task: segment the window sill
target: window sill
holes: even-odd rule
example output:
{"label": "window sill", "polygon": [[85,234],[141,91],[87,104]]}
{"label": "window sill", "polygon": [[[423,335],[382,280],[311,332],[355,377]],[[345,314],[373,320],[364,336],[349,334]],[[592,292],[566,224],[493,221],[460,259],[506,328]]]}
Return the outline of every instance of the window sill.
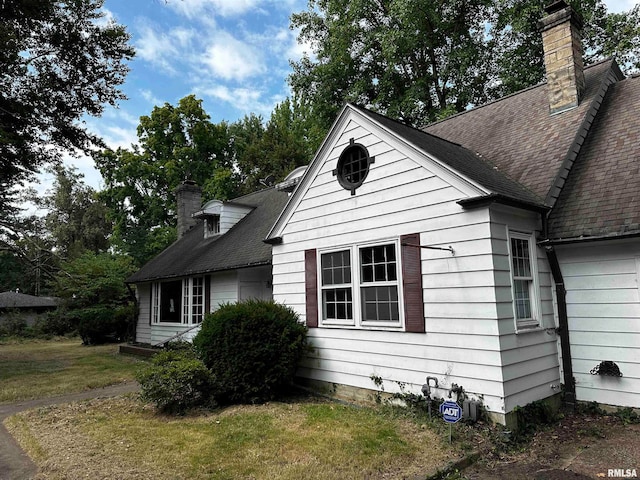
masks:
{"label": "window sill", "polygon": [[391,326],[373,325],[375,326],[367,325],[359,325],[361,326],[338,324],[333,324],[321,323],[318,328],[331,329],[338,329],[358,331],[386,331],[405,332],[404,326],[401,325]]}
{"label": "window sill", "polygon": [[542,331],[546,330],[548,329],[544,327],[539,324],[537,325],[516,327],[515,331],[516,335]]}

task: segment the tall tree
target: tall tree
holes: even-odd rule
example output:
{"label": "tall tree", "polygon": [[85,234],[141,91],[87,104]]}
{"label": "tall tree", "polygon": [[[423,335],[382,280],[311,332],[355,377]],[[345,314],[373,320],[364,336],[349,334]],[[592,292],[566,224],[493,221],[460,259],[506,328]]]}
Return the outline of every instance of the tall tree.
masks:
{"label": "tall tree", "polygon": [[[202,101],[191,95],[180,100],[176,107],[167,103],[160,107],[155,107],[150,115],[141,117],[138,129],[139,146],[134,146],[130,149],[106,150],[94,155],[94,159],[107,185],[100,195],[109,208],[109,214],[114,223],[113,242],[120,250],[131,255],[139,264],[149,259],[171,243],[176,237],[176,202],[174,190],[183,180],[190,179],[201,185],[206,185],[215,195],[218,185],[210,180],[216,170],[230,170],[233,165],[227,123],[213,124],[202,106]],[[225,176],[218,178],[225,188]]]}
{"label": "tall tree", "polygon": [[79,173],[73,168],[66,168],[58,165],[54,170],[56,176],[53,187],[40,204],[49,211],[45,217],[46,227],[54,242],[59,255],[64,259],[72,259],[87,251],[97,253],[108,250],[109,245],[108,237],[111,232],[112,225],[107,219],[107,209],[105,204],[98,199],[95,191],[83,182],[83,175]]}
{"label": "tall tree", "polygon": [[276,105],[265,128],[256,116],[247,117],[241,122],[232,125],[232,132],[236,135],[234,139],[235,155],[235,166],[240,178],[240,192],[247,193],[264,187],[266,178],[270,176],[276,181],[280,181],[295,168],[309,163],[317,146],[319,136],[314,137],[314,125],[309,125],[310,116],[302,104],[295,99],[287,99]]}
{"label": "tall tree", "polygon": [[77,122],[84,115],[100,115],[106,104],[114,105],[124,97],[118,86],[123,83],[128,69],[125,62],[133,57],[134,51],[128,44],[129,36],[122,25],[104,21],[103,0],[2,0],[0,4],[0,130],[0,226],[7,223],[17,185],[32,178],[41,166],[59,159],[61,150],[79,149],[86,152],[101,141]]}
{"label": "tall tree", "polygon": [[429,2],[422,0],[311,0],[307,11],[292,15],[291,27],[300,29],[299,41],[312,44],[314,57],[306,55],[298,62],[294,62],[290,83],[298,96],[311,102],[315,116],[328,128],[345,101],[352,101],[386,113],[407,123],[417,125],[436,118],[444,112],[460,111],[470,104],[487,100],[485,86],[489,77],[485,22],[490,13],[491,0],[438,0]]}
{"label": "tall tree", "polygon": [[[538,83],[544,79],[545,72],[543,58],[542,39],[539,30],[539,20],[545,16],[544,7],[549,3],[543,0],[501,0],[496,3],[496,16],[491,31],[494,43],[495,75],[491,95],[495,97],[506,95]],[[623,13],[609,13],[603,0],[572,0],[568,1],[584,20],[583,37],[584,60],[586,65],[611,57],[615,57],[623,70],[629,73],[640,70],[640,6],[636,5],[631,11]]]}
{"label": "tall tree", "polygon": [[[292,15],[291,28],[300,28],[299,41],[312,45],[312,52],[293,64],[289,81],[296,95],[307,102],[320,127],[327,130],[345,101],[355,102],[415,126],[423,124],[540,82],[544,76],[541,35],[538,30],[538,22],[544,15],[545,0],[310,0],[308,10]],[[609,14],[601,0],[575,0],[570,2],[585,19],[584,39],[587,62],[593,62],[615,54],[624,68],[637,69],[640,65],[640,6],[624,14]]]}

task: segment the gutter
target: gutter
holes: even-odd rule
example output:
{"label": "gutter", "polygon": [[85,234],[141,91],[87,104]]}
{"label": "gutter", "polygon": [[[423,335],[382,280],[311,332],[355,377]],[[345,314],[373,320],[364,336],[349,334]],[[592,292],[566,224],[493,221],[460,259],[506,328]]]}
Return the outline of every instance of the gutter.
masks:
{"label": "gutter", "polygon": [[562,362],[564,382],[565,389],[564,394],[564,403],[573,411],[575,407],[576,398],[575,389],[575,380],[573,374],[567,310],[566,297],[566,291],[562,274],[555,249],[553,245],[545,245],[544,247],[551,270],[555,288],[558,313],[558,325],[557,332],[560,338],[562,358]]}

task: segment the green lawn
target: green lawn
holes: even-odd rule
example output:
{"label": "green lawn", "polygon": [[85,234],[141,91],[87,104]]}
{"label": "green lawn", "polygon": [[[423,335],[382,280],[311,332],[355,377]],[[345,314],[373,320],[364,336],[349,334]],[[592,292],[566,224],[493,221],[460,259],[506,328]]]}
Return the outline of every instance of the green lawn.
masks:
{"label": "green lawn", "polygon": [[[433,473],[462,454],[460,444],[448,446],[448,438],[439,424],[423,424],[390,408],[357,408],[306,395],[283,402],[272,402],[264,405],[236,406],[214,411],[196,411],[180,417],[161,416],[151,405],[142,403],[134,393],[127,396],[97,399],[34,409],[9,417],[4,424],[39,467],[39,477],[51,480],[77,478],[136,480],[155,479],[257,479],[280,480],[307,479],[314,480],[416,478]],[[84,390],[133,379],[141,361],[117,354],[117,346],[84,347],[78,339],[61,341],[9,343],[0,344],[0,402],[9,402]]]}
{"label": "green lawn", "polygon": [[117,354],[118,345],[90,346],[83,346],[79,338],[53,341],[28,341],[0,343],[0,404],[57,395],[91,389],[133,380],[135,371],[140,364],[139,360]]}
{"label": "green lawn", "polygon": [[38,409],[19,414],[7,420],[6,425],[40,467],[43,478],[144,479],[222,479],[317,480],[419,478],[433,473],[460,454],[459,447],[449,447],[445,434],[435,434],[433,429],[391,412],[343,405],[314,398],[299,398],[291,402],[272,402],[264,405],[232,407],[213,412],[198,412],[182,417],[158,415],[152,407],[140,403],[135,396],[111,398]]}

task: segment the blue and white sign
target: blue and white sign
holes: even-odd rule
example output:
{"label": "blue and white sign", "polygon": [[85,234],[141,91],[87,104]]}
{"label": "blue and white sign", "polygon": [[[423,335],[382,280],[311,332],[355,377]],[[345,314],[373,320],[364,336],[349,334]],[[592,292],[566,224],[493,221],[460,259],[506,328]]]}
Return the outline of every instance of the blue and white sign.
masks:
{"label": "blue and white sign", "polygon": [[455,423],[459,421],[462,417],[462,409],[456,402],[450,401],[445,401],[440,405],[439,410],[442,415],[445,422],[450,423]]}

